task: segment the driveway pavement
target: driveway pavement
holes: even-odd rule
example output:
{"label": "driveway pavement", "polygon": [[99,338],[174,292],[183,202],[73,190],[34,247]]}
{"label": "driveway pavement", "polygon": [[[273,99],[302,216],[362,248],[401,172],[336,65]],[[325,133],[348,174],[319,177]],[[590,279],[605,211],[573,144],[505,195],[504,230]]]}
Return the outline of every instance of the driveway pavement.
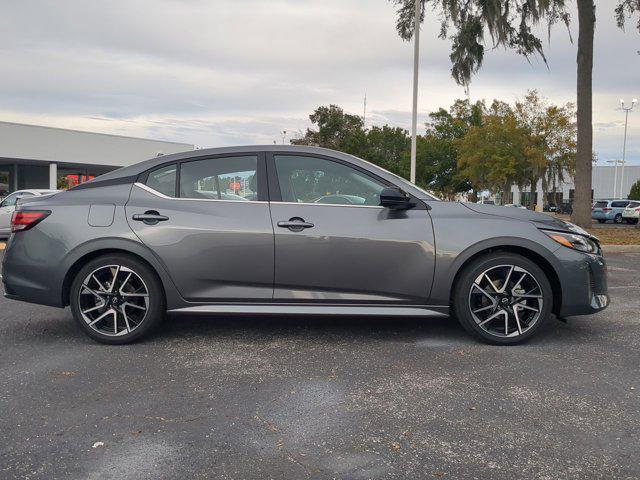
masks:
{"label": "driveway pavement", "polygon": [[113,347],[96,344],[77,330],[68,311],[0,300],[0,478],[165,479],[188,478],[245,479],[362,478],[529,479],[640,478],[640,253],[609,256],[612,307],[596,316],[549,322],[542,333],[526,345],[502,348],[481,344],[468,337],[456,323],[446,320],[322,318],[171,318],[155,336],[137,345]]}

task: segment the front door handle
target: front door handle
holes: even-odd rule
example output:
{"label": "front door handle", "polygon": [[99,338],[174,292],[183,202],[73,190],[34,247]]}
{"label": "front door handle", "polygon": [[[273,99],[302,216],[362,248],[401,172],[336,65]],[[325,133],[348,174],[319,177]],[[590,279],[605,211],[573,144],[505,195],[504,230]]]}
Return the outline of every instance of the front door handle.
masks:
{"label": "front door handle", "polygon": [[169,217],[160,214],[156,211],[147,211],[143,214],[134,214],[132,217],[134,221],[141,221],[148,225],[154,225],[160,222],[169,220]]}
{"label": "front door handle", "polygon": [[299,217],[294,217],[286,221],[280,221],[277,223],[278,227],[284,228],[288,228],[290,230],[294,232],[299,232],[305,229],[314,227],[314,223],[307,222],[303,219]]}

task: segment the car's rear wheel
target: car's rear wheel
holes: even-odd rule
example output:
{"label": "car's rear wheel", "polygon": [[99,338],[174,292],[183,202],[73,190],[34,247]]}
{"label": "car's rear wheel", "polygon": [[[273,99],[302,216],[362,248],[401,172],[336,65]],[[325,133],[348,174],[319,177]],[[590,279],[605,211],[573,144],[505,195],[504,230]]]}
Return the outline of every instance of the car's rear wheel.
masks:
{"label": "car's rear wheel", "polygon": [[159,324],[165,313],[165,302],[163,289],[157,275],[144,263],[134,257],[126,255],[105,255],[88,262],[77,274],[71,287],[70,298],[71,309],[75,319],[85,333],[99,342],[111,344],[125,344],[135,341],[148,333]]}
{"label": "car's rear wheel", "polygon": [[623,220],[621,214],[616,214],[614,218],[614,223],[619,224],[621,224]]}
{"label": "car's rear wheel", "polygon": [[551,314],[553,296],[550,283],[545,274],[535,263],[520,255],[508,253],[495,253],[478,258],[464,269],[456,285],[453,300],[453,307],[456,316],[464,328],[473,335],[485,341],[495,344],[516,344],[528,339],[538,331]]}

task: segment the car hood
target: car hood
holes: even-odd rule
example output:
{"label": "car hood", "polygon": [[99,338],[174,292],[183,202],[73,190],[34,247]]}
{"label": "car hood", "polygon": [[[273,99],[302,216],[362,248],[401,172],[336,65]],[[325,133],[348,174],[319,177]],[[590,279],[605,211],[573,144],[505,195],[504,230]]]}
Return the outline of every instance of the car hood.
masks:
{"label": "car hood", "polygon": [[523,221],[529,221],[535,223],[537,227],[553,230],[565,231],[584,234],[592,236],[586,232],[575,230],[578,228],[572,224],[561,219],[544,213],[536,212],[519,208],[491,205],[463,203],[466,207],[475,212],[482,214],[491,215]]}

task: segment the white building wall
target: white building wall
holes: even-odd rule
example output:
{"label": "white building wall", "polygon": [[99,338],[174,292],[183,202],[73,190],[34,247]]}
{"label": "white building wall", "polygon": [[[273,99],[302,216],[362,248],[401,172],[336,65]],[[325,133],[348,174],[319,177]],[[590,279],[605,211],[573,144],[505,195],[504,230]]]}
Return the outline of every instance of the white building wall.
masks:
{"label": "white building wall", "polygon": [[73,163],[89,165],[112,166],[127,166],[156,156],[161,153],[168,154],[194,150],[194,145],[88,132],[6,122],[0,122],[0,158],[35,161]]}
{"label": "white building wall", "polygon": [[[622,168],[618,167],[616,172],[615,166],[594,166],[592,173],[592,187],[594,191],[594,199],[615,198],[627,198],[630,192],[631,187],[636,181],[640,180],[640,165],[626,165],[624,169],[624,178],[622,178]],[[574,182],[570,181],[559,186],[558,191],[562,190],[562,200],[570,200],[570,190],[574,189]],[[512,191],[514,198],[514,203],[521,203],[520,191],[517,186],[513,186]],[[537,186],[538,200],[542,201],[542,185],[539,181]],[[616,192],[614,195],[614,177],[616,186]]]}

